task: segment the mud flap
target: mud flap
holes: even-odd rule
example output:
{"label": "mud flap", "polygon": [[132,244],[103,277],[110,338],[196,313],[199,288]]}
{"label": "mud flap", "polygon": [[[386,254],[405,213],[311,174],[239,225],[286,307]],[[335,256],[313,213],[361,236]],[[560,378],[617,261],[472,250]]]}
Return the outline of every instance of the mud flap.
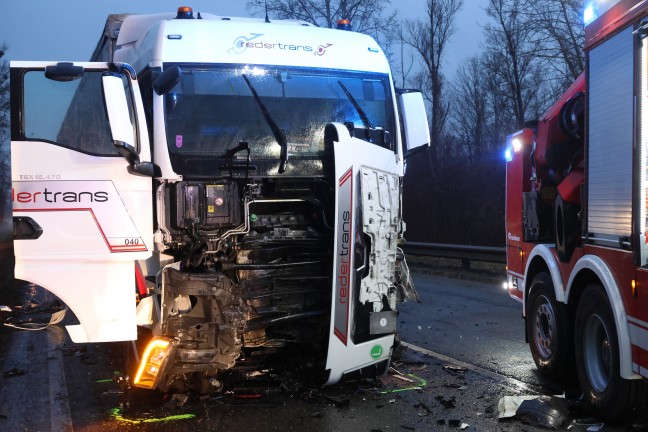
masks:
{"label": "mud flap", "polygon": [[[356,327],[367,327],[380,325],[366,315],[356,314],[356,304],[368,304],[373,311],[370,315],[381,313],[384,298],[391,305],[396,303],[395,273],[398,231],[400,227],[399,204],[399,166],[392,151],[350,136],[347,128],[339,123],[327,126],[329,137],[335,153],[336,196],[333,294],[332,299],[332,315],[326,368],[329,372],[328,384],[335,384],[346,374],[384,362],[389,362],[395,337],[393,333],[370,337],[358,343],[354,333]],[[385,314],[377,315],[377,322],[383,321],[386,329],[395,329],[396,320],[394,312],[388,318]]]}

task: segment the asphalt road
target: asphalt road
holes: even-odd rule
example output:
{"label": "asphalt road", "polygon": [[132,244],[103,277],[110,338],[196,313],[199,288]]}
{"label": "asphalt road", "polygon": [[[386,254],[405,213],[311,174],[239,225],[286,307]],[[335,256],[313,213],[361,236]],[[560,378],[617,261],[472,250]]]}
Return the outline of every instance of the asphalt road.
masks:
{"label": "asphalt road", "polygon": [[[559,383],[545,383],[538,379],[524,338],[520,304],[509,298],[499,285],[417,274],[414,278],[423,303],[407,303],[401,307],[400,332],[403,342],[391,373],[377,380],[343,384],[326,388],[307,388],[291,381],[251,392],[237,392],[203,398],[191,397],[185,404],[177,396],[124,392],[118,382],[123,362],[123,344],[72,345],[62,327],[54,326],[45,331],[25,332],[1,327],[0,335],[0,431],[205,431],[209,430],[272,431],[435,431],[456,430],[479,431],[535,431],[546,430],[515,419],[498,420],[498,404],[503,396],[553,394],[564,390]],[[46,304],[52,299],[34,287],[26,286],[28,297],[21,302],[24,308],[32,298],[39,304]],[[572,403],[573,412],[560,430],[565,430],[572,420],[596,422]],[[0,271],[0,305],[9,283]],[[627,428],[610,428],[606,424],[605,431],[632,430]],[[575,426],[569,430],[585,430],[587,426]]]}
{"label": "asphalt road", "polygon": [[543,385],[535,372],[534,364],[524,337],[524,326],[521,303],[510,298],[508,294],[496,284],[449,278],[431,275],[417,274],[415,278],[416,285],[422,304],[409,302],[400,306],[400,325],[399,332],[403,340],[459,360],[465,361],[483,368],[539,387]]}

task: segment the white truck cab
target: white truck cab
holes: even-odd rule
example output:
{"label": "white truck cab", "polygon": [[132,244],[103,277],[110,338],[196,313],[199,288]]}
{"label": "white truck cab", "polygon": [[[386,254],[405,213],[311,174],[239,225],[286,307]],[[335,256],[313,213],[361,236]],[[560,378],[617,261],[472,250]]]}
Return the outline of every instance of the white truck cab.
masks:
{"label": "white truck cab", "polygon": [[[149,342],[133,375],[135,386],[164,390],[220,391],[224,375],[272,363],[293,369],[307,363],[330,385],[349,375],[384,373],[389,363],[397,325],[397,303],[414,294],[398,244],[404,232],[401,204],[404,157],[429,144],[427,117],[420,92],[395,90],[386,57],[374,39],[342,29],[323,29],[298,21],[274,21],[216,16],[180,8],[177,14],[111,15],[93,57],[94,63],[54,64],[12,63],[12,171],[16,233],[16,276],[49,289],[71,307],[81,324],[68,328],[75,342],[136,339],[136,322]],[[136,287],[142,299],[135,310]]]}

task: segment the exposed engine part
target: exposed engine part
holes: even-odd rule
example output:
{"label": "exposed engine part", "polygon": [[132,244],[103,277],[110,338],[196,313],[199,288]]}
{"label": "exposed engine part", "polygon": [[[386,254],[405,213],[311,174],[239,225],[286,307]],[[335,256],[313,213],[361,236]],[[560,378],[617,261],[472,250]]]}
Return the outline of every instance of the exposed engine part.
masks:
{"label": "exposed engine part", "polygon": [[[165,196],[177,205],[168,215],[167,227],[173,228],[170,251],[179,263],[166,267],[163,273],[162,316],[166,316],[161,333],[176,340],[174,356],[160,387],[161,391],[193,388],[198,391],[220,391],[222,386],[207,385],[225,371],[250,363],[245,359],[288,355],[296,349],[305,353],[319,353],[312,358],[325,358],[331,296],[331,259],[332,232],[324,220],[326,211],[320,203],[325,197],[320,189],[321,199],[280,198],[263,194],[264,189],[286,191],[278,186],[254,187],[256,197],[242,196],[241,191],[246,189],[232,181],[219,183],[181,182],[169,186]],[[314,184],[309,196],[318,196]],[[195,382],[206,383],[197,390]],[[308,192],[302,184],[300,194]]]}
{"label": "exposed engine part", "polygon": [[241,224],[240,201],[237,182],[225,182],[214,184],[208,184],[189,182],[178,182],[174,188],[169,188],[170,195],[175,198],[175,219],[171,221],[171,226],[177,229],[185,229],[197,226],[200,230],[214,230],[219,228],[233,226]]}

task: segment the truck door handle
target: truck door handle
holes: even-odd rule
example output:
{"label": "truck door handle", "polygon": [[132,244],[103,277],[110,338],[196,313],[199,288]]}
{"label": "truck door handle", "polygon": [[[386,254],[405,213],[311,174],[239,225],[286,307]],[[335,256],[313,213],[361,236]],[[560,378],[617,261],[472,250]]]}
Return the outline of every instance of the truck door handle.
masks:
{"label": "truck door handle", "polygon": [[14,240],[34,240],[39,238],[42,234],[43,230],[39,224],[34,220],[30,217],[26,217],[14,216],[13,219],[13,236]]}

